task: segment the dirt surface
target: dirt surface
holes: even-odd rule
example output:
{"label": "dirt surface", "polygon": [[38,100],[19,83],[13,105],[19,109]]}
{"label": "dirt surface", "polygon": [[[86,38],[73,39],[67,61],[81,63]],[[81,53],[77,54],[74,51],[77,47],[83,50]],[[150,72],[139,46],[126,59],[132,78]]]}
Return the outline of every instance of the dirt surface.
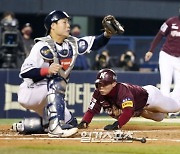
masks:
{"label": "dirt surface", "polygon": [[[16,146],[26,146],[35,145],[33,146],[41,145],[65,145],[70,144],[68,145],[73,145],[88,144],[86,143],[81,143],[81,133],[85,131],[88,132],[104,132],[101,126],[92,126],[85,130],[80,130],[77,134],[70,138],[63,139],[53,138],[49,138],[47,134],[26,135],[18,134],[18,133],[11,130],[9,125],[0,125],[0,147],[5,147],[11,145],[11,147]],[[180,145],[180,127],[178,126],[146,126],[128,125],[123,128],[124,133],[129,131],[134,133],[133,134],[132,136],[136,138],[140,138],[145,137],[148,141],[144,144],[165,145]],[[139,144],[143,144],[142,143],[138,141],[134,141],[133,143]],[[131,144],[129,143],[120,143],[123,144]],[[105,143],[108,144],[114,144],[112,143]],[[90,144],[94,144],[96,143],[92,143]]]}

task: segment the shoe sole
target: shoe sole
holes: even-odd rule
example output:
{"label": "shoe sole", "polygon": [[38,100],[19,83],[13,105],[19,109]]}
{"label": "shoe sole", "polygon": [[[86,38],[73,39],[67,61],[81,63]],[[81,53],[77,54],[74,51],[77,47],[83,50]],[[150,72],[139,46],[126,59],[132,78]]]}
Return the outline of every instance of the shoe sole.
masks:
{"label": "shoe sole", "polygon": [[70,137],[77,133],[78,132],[78,128],[70,128],[72,129],[61,130],[63,131],[57,134],[53,134],[53,132],[49,132],[48,135],[49,137],[60,138]]}

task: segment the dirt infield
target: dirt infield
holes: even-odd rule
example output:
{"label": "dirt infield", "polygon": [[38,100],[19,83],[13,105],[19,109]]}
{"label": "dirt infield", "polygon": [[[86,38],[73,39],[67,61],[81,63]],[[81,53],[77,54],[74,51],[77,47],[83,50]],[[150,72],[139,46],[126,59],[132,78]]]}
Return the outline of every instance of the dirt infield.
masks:
{"label": "dirt infield", "polygon": [[[10,125],[0,125],[0,147],[5,147],[10,145],[12,146],[41,145],[54,145],[59,144],[63,145],[70,144],[77,144],[75,145],[83,144],[87,144],[85,143],[81,143],[81,132],[85,131],[88,132],[102,131],[102,125],[91,125],[88,129],[84,130],[80,130],[77,134],[70,138],[61,139],[59,138],[50,138],[46,135],[48,134],[25,135],[21,135],[15,132],[14,132],[10,129]],[[144,126],[134,125],[130,124],[132,125],[127,125],[123,127],[124,132],[125,131],[129,131],[133,132],[133,137],[137,137],[140,138],[144,137],[148,140],[145,144],[156,145],[180,145],[180,126]],[[137,142],[139,141],[134,141],[134,143],[139,144],[143,144],[139,142]],[[124,144],[129,144],[127,143],[121,143]],[[94,144],[96,143],[92,143],[90,144]],[[108,143],[111,144],[113,143]]]}

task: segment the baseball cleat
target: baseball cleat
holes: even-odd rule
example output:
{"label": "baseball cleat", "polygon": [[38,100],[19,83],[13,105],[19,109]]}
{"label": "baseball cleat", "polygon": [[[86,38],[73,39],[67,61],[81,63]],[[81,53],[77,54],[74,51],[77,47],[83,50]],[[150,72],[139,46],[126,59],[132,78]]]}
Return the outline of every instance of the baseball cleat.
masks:
{"label": "baseball cleat", "polygon": [[169,115],[169,118],[179,118],[180,117],[180,113],[169,113],[168,117]]}
{"label": "baseball cleat", "polygon": [[78,128],[70,128],[72,129],[68,129],[62,130],[61,128],[61,130],[57,132],[58,131],[52,131],[54,132],[49,131],[48,136],[51,137],[61,138],[70,137],[77,133],[78,132]]}

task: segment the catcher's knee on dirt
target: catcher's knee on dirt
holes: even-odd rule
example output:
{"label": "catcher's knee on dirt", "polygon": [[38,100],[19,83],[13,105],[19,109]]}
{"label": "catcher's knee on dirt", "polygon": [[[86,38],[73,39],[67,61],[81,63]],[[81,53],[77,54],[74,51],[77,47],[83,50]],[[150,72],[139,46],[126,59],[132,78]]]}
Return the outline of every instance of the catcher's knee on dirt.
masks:
{"label": "catcher's knee on dirt", "polygon": [[24,118],[23,120],[17,123],[14,123],[12,126],[12,130],[13,130],[20,133],[21,134],[36,134],[45,133],[44,129],[42,125],[42,119],[40,118]]}

